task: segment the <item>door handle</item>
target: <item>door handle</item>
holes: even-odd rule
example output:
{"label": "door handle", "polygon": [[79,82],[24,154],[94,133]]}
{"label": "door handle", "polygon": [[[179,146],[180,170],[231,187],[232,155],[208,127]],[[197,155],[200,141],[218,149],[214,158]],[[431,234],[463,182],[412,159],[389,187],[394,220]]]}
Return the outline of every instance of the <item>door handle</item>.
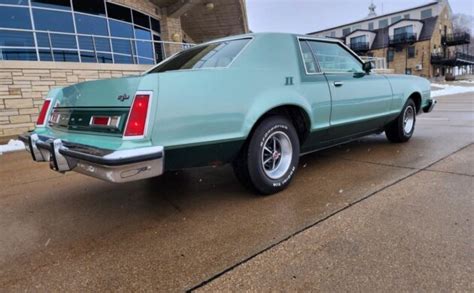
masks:
{"label": "door handle", "polygon": [[343,84],[343,82],[339,81],[334,81],[333,83],[335,87],[341,87]]}

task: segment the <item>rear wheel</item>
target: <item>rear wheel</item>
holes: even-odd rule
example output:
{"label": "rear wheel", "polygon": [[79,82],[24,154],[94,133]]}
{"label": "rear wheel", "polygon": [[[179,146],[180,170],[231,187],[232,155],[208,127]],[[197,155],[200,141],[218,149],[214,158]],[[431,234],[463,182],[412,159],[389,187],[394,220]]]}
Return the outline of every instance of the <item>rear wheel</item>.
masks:
{"label": "rear wheel", "polygon": [[295,173],[298,164],[300,148],[298,136],[293,124],[286,118],[282,116],[270,116],[261,122],[257,127],[234,162],[233,165],[236,176],[243,185],[260,193],[266,195],[272,194],[281,191],[287,187]]}
{"label": "rear wheel", "polygon": [[389,141],[397,143],[404,142],[408,141],[412,136],[415,128],[416,118],[416,107],[414,101],[410,98],[406,103],[400,115],[396,119],[386,126],[385,130],[386,136]]}

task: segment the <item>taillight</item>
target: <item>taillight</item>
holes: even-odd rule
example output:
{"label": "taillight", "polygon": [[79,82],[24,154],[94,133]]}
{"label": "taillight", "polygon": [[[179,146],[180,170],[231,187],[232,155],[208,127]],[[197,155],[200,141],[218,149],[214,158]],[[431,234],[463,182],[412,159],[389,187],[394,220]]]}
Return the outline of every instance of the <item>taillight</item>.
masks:
{"label": "taillight", "polygon": [[150,100],[150,94],[137,94],[133,102],[127,123],[125,131],[124,136],[131,137],[138,136],[142,136],[145,134],[146,126],[148,111]]}
{"label": "taillight", "polygon": [[93,116],[90,124],[93,125],[104,126],[108,126],[109,124],[110,117],[94,116]]}
{"label": "taillight", "polygon": [[45,124],[46,116],[48,112],[51,102],[52,101],[48,99],[46,100],[45,100],[42,107],[37,120],[37,126],[42,126]]}

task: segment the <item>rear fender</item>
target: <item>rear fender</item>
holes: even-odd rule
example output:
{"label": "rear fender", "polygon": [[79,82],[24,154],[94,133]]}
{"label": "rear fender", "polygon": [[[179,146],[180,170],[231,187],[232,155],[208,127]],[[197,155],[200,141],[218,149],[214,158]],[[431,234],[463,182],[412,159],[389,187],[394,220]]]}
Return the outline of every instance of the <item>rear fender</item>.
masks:
{"label": "rear fender", "polygon": [[264,93],[255,98],[249,108],[244,120],[242,131],[244,137],[248,137],[252,129],[259,119],[273,109],[282,106],[296,106],[304,110],[309,118],[310,125],[312,125],[311,107],[306,98],[302,97],[299,93],[288,90],[281,91],[281,88],[277,90],[271,90]]}

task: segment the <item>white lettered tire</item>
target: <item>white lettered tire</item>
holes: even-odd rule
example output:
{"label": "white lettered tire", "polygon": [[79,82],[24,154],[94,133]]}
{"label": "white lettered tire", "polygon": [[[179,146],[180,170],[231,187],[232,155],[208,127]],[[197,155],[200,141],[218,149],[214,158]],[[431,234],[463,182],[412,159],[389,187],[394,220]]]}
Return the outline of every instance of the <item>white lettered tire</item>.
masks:
{"label": "white lettered tire", "polygon": [[241,183],[263,195],[273,194],[286,188],[290,183],[295,174],[299,162],[300,144],[296,130],[290,120],[283,116],[269,116],[258,125],[245,145],[241,153],[235,161],[233,165],[237,177]]}

